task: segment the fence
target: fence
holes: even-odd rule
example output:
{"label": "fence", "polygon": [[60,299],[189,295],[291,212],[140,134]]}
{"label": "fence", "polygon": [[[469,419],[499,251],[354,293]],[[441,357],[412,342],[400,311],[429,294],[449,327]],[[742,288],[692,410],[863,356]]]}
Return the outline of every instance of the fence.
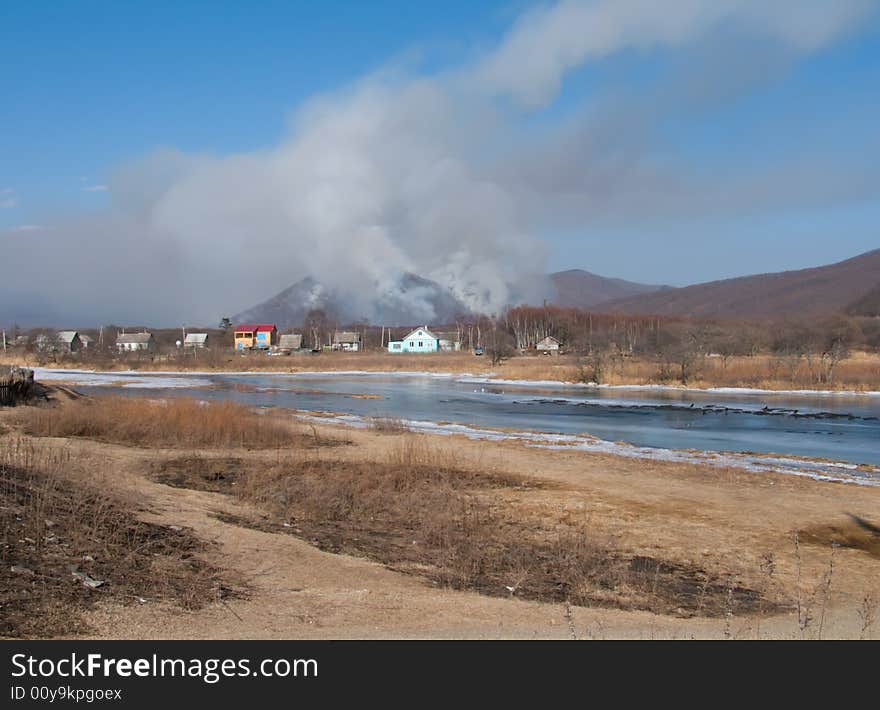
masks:
{"label": "fence", "polygon": [[32,394],[34,386],[34,370],[12,366],[0,366],[0,406],[13,406],[19,401],[29,398]]}

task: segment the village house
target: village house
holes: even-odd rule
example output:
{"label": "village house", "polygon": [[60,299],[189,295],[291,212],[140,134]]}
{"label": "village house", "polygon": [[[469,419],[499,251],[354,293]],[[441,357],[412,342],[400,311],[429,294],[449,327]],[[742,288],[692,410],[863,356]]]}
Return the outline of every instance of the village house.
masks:
{"label": "village house", "polygon": [[555,338],[551,336],[547,336],[540,341],[535,346],[536,350],[545,354],[558,354],[560,349],[560,342]]}
{"label": "village house", "polygon": [[58,350],[62,352],[73,353],[77,352],[82,349],[82,341],[77,331],[59,331],[56,335],[56,345]]}
{"label": "village house", "polygon": [[155,348],[155,342],[152,333],[146,331],[138,333],[119,333],[116,338],[116,347],[119,352],[146,351],[153,351]]}
{"label": "village house", "polygon": [[302,343],[303,335],[296,333],[288,333],[279,335],[278,351],[288,353],[298,351],[302,348]]}
{"label": "village house", "polygon": [[346,351],[360,351],[362,348],[362,340],[360,332],[350,331],[336,331],[333,336],[332,349]]}
{"label": "village house", "polygon": [[60,352],[73,353],[77,352],[81,349],[82,344],[77,331],[60,331],[54,334],[40,333],[34,339],[34,346],[36,350],[43,352]]}
{"label": "village house", "polygon": [[81,343],[83,349],[87,349],[93,346],[94,340],[91,336],[81,333],[79,335]]}
{"label": "village house", "polygon": [[459,335],[457,332],[437,332],[436,335],[438,339],[438,349],[441,351],[460,351],[461,347]]}
{"label": "village house", "polygon": [[406,337],[399,341],[389,341],[387,350],[391,353],[426,353],[437,352],[440,348],[440,338],[429,330],[425,325],[409,333]]}
{"label": "village house", "polygon": [[241,324],[235,327],[234,334],[234,350],[264,349],[268,349],[277,342],[277,328],[275,324]]}
{"label": "village house", "polygon": [[203,349],[207,347],[209,337],[207,333],[187,333],[184,339],[183,346],[184,348],[193,349]]}

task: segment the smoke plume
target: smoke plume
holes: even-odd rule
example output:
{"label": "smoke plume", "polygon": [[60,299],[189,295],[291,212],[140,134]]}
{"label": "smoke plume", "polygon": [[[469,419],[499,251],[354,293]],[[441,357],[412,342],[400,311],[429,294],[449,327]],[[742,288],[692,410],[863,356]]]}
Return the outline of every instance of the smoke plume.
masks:
{"label": "smoke plume", "polygon": [[440,283],[474,311],[493,313],[509,304],[544,297],[545,233],[559,222],[577,223],[626,201],[626,210],[640,209],[620,196],[632,191],[651,204],[693,204],[692,193],[701,187],[653,170],[642,160],[630,170],[650,139],[634,122],[639,98],[604,103],[597,96],[588,113],[578,109],[561,118],[530,126],[530,117],[553,102],[567,74],[589,62],[625,50],[689,47],[725,26],[739,36],[764,38],[793,57],[823,47],[856,25],[871,6],[861,0],[820,1],[681,0],[659,3],[646,0],[561,1],[523,14],[495,48],[469,64],[425,75],[406,67],[386,67],[332,93],[312,98],[296,110],[286,136],[273,148],[241,155],[190,155],[168,148],[118,168],[109,179],[110,208],[93,216],[56,222],[24,233],[2,235],[9,277],[0,289],[6,309],[0,316],[13,319],[37,293],[49,301],[42,318],[80,325],[111,321],[174,324],[184,321],[212,324],[309,275],[343,301],[349,315],[371,318],[401,303],[430,323],[434,314],[426,293],[399,291],[403,275],[415,274]]}

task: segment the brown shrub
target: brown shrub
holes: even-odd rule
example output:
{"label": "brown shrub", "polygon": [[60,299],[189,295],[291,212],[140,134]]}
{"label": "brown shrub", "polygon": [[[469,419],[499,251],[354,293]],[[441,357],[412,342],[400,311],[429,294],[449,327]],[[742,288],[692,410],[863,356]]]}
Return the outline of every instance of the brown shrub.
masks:
{"label": "brown shrub", "polygon": [[372,420],[371,426],[372,430],[380,433],[391,434],[400,434],[405,433],[409,430],[404,421],[398,418],[388,417],[377,417]]}
{"label": "brown shrub", "polygon": [[186,529],[172,528],[140,521],[129,503],[112,496],[72,474],[69,454],[46,450],[20,440],[10,439],[0,442],[0,610],[0,637],[38,637],[87,632],[81,613],[99,600],[146,603],[168,600],[190,610],[220,599],[230,591],[222,585],[218,570],[197,557],[206,546]]}
{"label": "brown shrub", "polygon": [[81,437],[141,446],[188,447],[283,447],[298,444],[306,445],[307,440],[294,426],[291,420],[269,413],[262,414],[244,405],[229,401],[205,402],[189,398],[174,398],[160,401],[122,397],[109,397],[92,400],[81,400],[67,403],[63,406],[36,408],[22,414],[18,420],[26,433],[38,436],[67,437]]}

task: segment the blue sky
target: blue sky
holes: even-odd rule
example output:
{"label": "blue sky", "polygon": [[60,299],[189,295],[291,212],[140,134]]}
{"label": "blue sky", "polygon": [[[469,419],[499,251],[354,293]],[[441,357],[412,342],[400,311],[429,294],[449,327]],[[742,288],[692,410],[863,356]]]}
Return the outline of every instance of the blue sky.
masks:
{"label": "blue sky", "polygon": [[[117,164],[166,145],[186,151],[231,152],[269,147],[281,138],[289,112],[311,95],[351,81],[396,56],[411,52],[431,55],[427,61],[460,60],[474,42],[486,41],[499,31],[506,4],[438,3],[414,9],[412,2],[389,0],[376,4],[352,2],[157,2],[142,3],[81,1],[31,2],[11,0],[0,7],[0,92],[4,106],[0,118],[0,186],[15,188],[21,208],[14,213],[0,213],[0,225],[7,226],[19,219],[31,222],[48,210],[73,207],[87,209],[101,203],[102,194],[82,191],[81,176],[91,185],[101,184]],[[473,27],[472,41],[462,28]]]}
{"label": "blue sky", "polygon": [[[664,17],[618,11],[639,1],[589,3],[622,28],[617,45],[600,38],[583,46],[564,32],[567,12],[579,12],[579,3],[480,2],[151,2],[8,2],[0,10],[0,241],[34,241],[44,229],[67,244],[81,238],[84,221],[105,232],[126,198],[117,178],[167,150],[181,155],[189,178],[168,186],[161,200],[144,208],[150,215],[141,244],[169,234],[171,252],[190,255],[206,244],[183,225],[191,222],[175,198],[211,159],[224,184],[192,188],[207,201],[224,202],[265,175],[266,164],[240,186],[226,173],[231,159],[274,165],[285,145],[311,145],[302,119],[326,100],[337,103],[335,117],[354,110],[339,97],[394,69],[384,88],[392,105],[415,84],[428,80],[452,111],[424,142],[434,151],[437,132],[453,135],[441,149],[481,186],[489,185],[512,210],[478,229],[516,231],[524,241],[511,251],[534,252],[548,270],[581,267],[610,276],[677,285],[747,273],[803,267],[842,259],[880,246],[880,16],[875,1],[847,0],[853,12],[842,19],[831,9],[789,24],[750,0],[718,0],[730,8],[717,21],[681,12],[688,31],[663,33]],[[401,236],[394,216],[380,219],[384,241],[402,264],[444,270],[415,237]],[[300,221],[263,226],[252,218],[253,231],[317,240],[330,238]],[[522,47],[543,59],[555,51],[561,43],[560,58],[579,53],[576,60],[534,74]],[[408,195],[382,194],[380,212],[396,215]],[[241,250],[242,227],[223,244],[229,255]],[[290,211],[299,193],[291,190],[275,208]],[[279,269],[266,290],[286,285],[287,273]],[[466,257],[473,262],[492,253],[489,245]],[[236,294],[242,308],[259,293]],[[787,24],[805,25],[799,36],[789,36]],[[782,2],[795,17],[802,4]],[[290,277],[316,265],[296,265]],[[55,242],[34,243],[34,254]]]}

